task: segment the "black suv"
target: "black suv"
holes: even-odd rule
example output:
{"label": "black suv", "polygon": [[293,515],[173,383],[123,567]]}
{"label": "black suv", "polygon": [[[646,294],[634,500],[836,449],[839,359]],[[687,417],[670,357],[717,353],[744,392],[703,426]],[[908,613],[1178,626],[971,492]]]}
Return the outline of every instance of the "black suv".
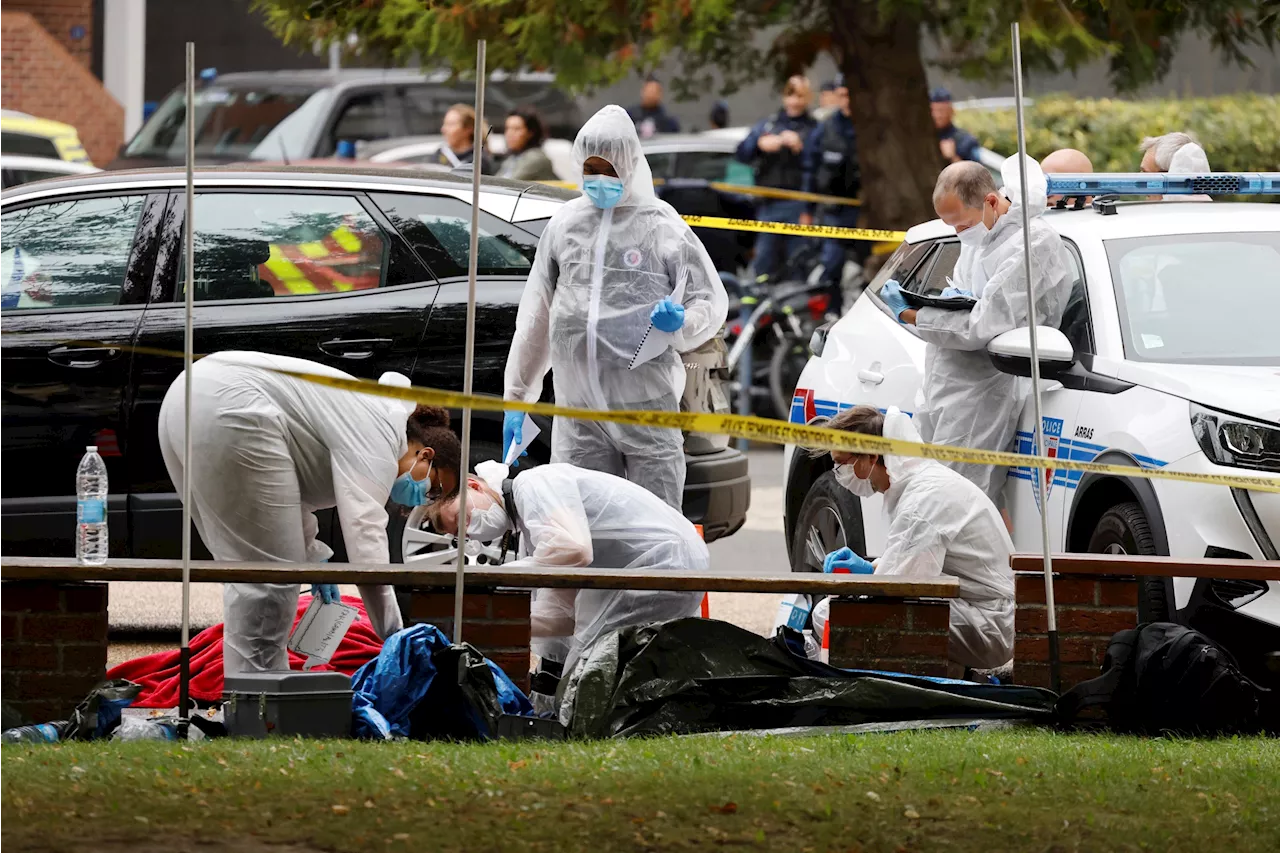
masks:
{"label": "black suv", "polygon": [[[181,264],[185,208],[184,175],[176,169],[98,174],[29,184],[3,194],[0,226],[3,288],[3,552],[12,555],[71,555],[75,522],[74,472],[86,445],[97,444],[110,474],[109,518],[112,556],[177,557],[180,549],[181,507],[156,441],[159,406],[183,363],[159,351],[182,351],[183,335]],[[196,173],[195,348],[198,354],[239,348],[313,359],[369,379],[396,370],[423,386],[460,389],[463,363],[470,219],[470,177],[385,171],[229,167],[200,169]],[[485,178],[481,195],[477,331],[474,384],[478,392],[500,394],[517,307],[543,225],[571,194],[539,185]],[[735,531],[745,519],[750,487],[746,459],[721,436],[686,435],[687,476],[685,515],[703,525],[708,541]],[[690,374],[683,406],[695,411],[728,411],[720,374],[724,346],[718,338],[685,359]],[[499,455],[501,414],[477,412],[472,461]],[[321,535],[343,556],[338,527],[327,512]],[[530,451],[531,462],[546,461],[550,429]],[[393,555],[399,552],[401,534],[391,535]]]}

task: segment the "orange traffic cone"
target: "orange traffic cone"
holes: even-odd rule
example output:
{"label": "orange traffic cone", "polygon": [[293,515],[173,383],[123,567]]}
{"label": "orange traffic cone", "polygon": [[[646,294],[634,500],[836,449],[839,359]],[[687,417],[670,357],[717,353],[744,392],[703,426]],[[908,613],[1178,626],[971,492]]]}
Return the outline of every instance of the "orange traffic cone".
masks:
{"label": "orange traffic cone", "polygon": [[[710,618],[709,613],[709,594],[705,594],[701,604],[701,618]],[[694,524],[695,528],[700,538],[705,539],[703,526],[699,524]]]}

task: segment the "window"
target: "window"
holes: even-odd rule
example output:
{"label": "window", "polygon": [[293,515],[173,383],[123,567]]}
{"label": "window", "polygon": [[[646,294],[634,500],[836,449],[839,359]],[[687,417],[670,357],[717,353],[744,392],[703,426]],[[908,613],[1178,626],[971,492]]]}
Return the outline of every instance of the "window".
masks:
{"label": "window", "polygon": [[196,243],[195,274],[196,300],[286,297],[374,289],[382,285],[388,242],[385,234],[354,197],[292,194],[202,193],[195,200]]}
{"label": "window", "polygon": [[112,306],[119,305],[139,217],[145,203],[144,195],[81,199],[33,206],[5,213],[0,221],[0,281],[4,282],[0,306],[7,310]]}
{"label": "window", "polygon": [[57,159],[61,159],[61,155],[54,142],[51,138],[22,133],[6,132],[0,134],[0,152],[7,154],[24,155]]}
{"label": "window", "polygon": [[[751,174],[751,167],[736,161],[732,152],[700,151],[686,151],[679,154],[677,171],[679,177],[705,180],[715,182],[741,183],[742,175],[734,167],[735,163],[744,168],[747,174]],[[730,180],[731,176],[738,180]],[[752,182],[749,178],[747,184]]]}
{"label": "window", "polygon": [[336,121],[331,134],[330,151],[321,153],[328,154],[336,150],[337,142],[343,140],[357,141],[388,138],[391,134],[390,122],[387,112],[384,94],[379,91],[356,94],[348,99]]}
{"label": "window", "polygon": [[960,253],[961,246],[956,240],[937,243],[937,249],[929,254],[926,260],[901,281],[903,289],[924,295],[937,296],[948,286],[948,279],[952,274]]}
{"label": "window", "polygon": [[[294,141],[284,142],[280,132],[282,124],[306,103],[325,101],[310,90],[274,90],[267,88],[226,88],[217,84],[197,88],[195,100],[196,137],[195,148],[197,155],[235,157],[253,156],[263,160],[304,156]],[[185,93],[180,90],[171,94],[141,128],[126,149],[125,156],[144,158],[180,158],[184,157],[186,116]],[[273,131],[273,142],[263,156],[254,149]]]}
{"label": "window", "polygon": [[1280,232],[1239,232],[1140,237],[1105,241],[1117,304],[1126,359],[1135,361],[1250,366],[1280,366],[1280,336],[1275,333],[1275,319],[1280,313]]}
{"label": "window", "polygon": [[645,156],[653,176],[656,178],[665,178],[671,176],[672,169],[675,155],[672,153],[647,153]]}
{"label": "window", "polygon": [[1059,328],[1068,339],[1076,353],[1093,353],[1094,350],[1086,288],[1082,264],[1076,247],[1070,241],[1063,239],[1071,260],[1072,282],[1071,293],[1064,308],[1062,321]]}
{"label": "window", "polygon": [[[471,206],[452,197],[379,194],[374,199],[437,277],[443,278],[464,275],[468,272]],[[478,273],[482,275],[526,275],[531,268],[537,241],[531,234],[482,211],[479,217],[480,231],[478,239]]]}
{"label": "window", "polygon": [[470,103],[474,101],[474,96],[464,94],[461,90],[437,86],[406,87],[403,91],[403,100],[408,134],[413,135],[435,135],[440,133],[445,113],[457,102]]}
{"label": "window", "polygon": [[909,275],[934,245],[933,241],[914,244],[902,243],[880,270],[867,288],[877,295],[884,284],[891,279],[898,280],[901,284],[902,279]]}

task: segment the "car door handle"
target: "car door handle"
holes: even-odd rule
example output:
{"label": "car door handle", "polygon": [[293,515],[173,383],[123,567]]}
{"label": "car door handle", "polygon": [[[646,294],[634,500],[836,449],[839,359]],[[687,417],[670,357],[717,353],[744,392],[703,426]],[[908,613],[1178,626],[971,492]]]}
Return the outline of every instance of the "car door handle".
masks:
{"label": "car door handle", "polygon": [[79,369],[93,368],[120,355],[121,349],[113,347],[94,347],[58,346],[48,351],[47,357],[50,362],[61,366]]}
{"label": "car door handle", "polygon": [[881,384],[884,380],[884,374],[872,370],[862,369],[857,372],[858,379],[862,382],[875,385]]}
{"label": "car door handle", "polygon": [[319,349],[328,355],[353,360],[361,360],[370,358],[378,351],[385,350],[394,342],[390,338],[366,338],[364,339],[335,339],[320,344]]}

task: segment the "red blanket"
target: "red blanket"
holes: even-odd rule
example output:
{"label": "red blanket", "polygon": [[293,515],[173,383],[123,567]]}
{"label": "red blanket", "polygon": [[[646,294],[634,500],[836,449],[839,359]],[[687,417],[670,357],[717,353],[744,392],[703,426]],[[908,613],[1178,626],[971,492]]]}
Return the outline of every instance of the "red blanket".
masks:
{"label": "red blanket", "polygon": [[[177,706],[179,694],[179,651],[175,649],[139,658],[120,664],[107,673],[107,679],[124,678],[143,685],[143,690],[131,706],[143,708],[172,708]],[[218,624],[201,632],[190,640],[191,660],[190,696],[199,701],[215,701],[221,698],[223,686],[223,624]],[[343,597],[343,603],[357,607],[359,615],[348,631],[330,663],[312,668],[319,671],[334,670],[350,675],[366,662],[377,656],[383,645],[366,617],[362,601],[357,597]],[[300,596],[294,626],[310,604],[311,596]],[[305,662],[305,658],[289,652],[290,669],[301,670]]]}

